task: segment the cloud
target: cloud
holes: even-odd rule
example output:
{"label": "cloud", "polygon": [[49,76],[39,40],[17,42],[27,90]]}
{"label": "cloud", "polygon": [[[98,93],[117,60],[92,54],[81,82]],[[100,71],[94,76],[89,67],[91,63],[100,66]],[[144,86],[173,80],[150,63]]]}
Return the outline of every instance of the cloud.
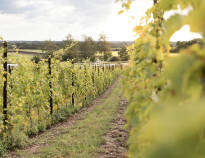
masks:
{"label": "cloud", "polygon": [[[68,32],[76,34],[80,34],[90,32],[87,30],[92,30],[102,24],[105,19],[109,17],[110,13],[112,12],[112,8],[114,3],[112,0],[14,0],[0,0],[0,20],[3,25],[4,26],[0,25],[0,34],[10,34],[16,31],[13,35],[17,36],[17,34],[24,32],[29,28],[32,33],[38,26],[39,32],[39,40],[43,39],[42,36],[48,33],[44,33],[49,31],[51,35],[54,30],[58,32],[63,31],[68,31],[63,33],[65,34]],[[56,35],[56,39],[60,39],[60,35]],[[43,29],[47,26],[47,30]],[[27,34],[26,32],[26,37],[30,32]],[[12,35],[9,35],[10,38]],[[19,35],[18,38],[14,39],[19,39]]]}
{"label": "cloud", "polygon": [[[130,12],[127,12],[119,16],[117,12],[122,9],[120,4],[115,4],[113,0],[0,0],[0,36],[2,35],[5,39],[10,40],[45,40],[49,39],[58,40],[63,40],[67,33],[71,33],[77,40],[82,40],[82,34],[87,34],[85,35],[92,36],[96,41],[98,38],[98,34],[103,33],[107,35],[109,40],[133,40],[136,38],[133,32],[133,28],[139,21],[140,17],[144,15],[146,10],[152,5],[152,0],[139,0],[134,3],[131,8]],[[129,23],[130,19],[132,15],[136,16],[136,20]],[[176,39],[177,35],[173,38]]]}
{"label": "cloud", "polygon": [[45,15],[55,11],[57,14],[60,13],[66,14],[68,12],[72,12],[75,8],[75,14],[80,15],[82,15],[88,17],[92,16],[93,17],[99,17],[99,18],[111,12],[112,6],[112,0],[0,0],[0,11],[1,13],[12,14],[23,14],[29,18],[34,18],[38,16],[43,13]]}

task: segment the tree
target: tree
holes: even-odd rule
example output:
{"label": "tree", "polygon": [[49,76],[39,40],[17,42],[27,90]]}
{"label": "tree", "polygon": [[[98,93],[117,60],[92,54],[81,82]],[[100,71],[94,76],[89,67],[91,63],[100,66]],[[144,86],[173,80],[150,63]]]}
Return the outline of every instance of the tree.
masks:
{"label": "tree", "polygon": [[96,44],[94,40],[93,41],[92,37],[86,36],[84,36],[84,41],[80,43],[80,57],[84,59],[91,59],[93,62],[95,59],[95,55],[97,51],[96,48]]}
{"label": "tree", "polygon": [[77,61],[80,57],[79,46],[78,41],[77,43],[71,34],[69,34],[66,36],[66,40],[63,41],[64,48],[63,50],[62,61],[73,60]]}
{"label": "tree", "polygon": [[64,50],[69,44],[69,46],[74,42],[74,38],[73,38],[72,34],[68,33],[66,37],[65,38],[67,39],[63,40],[63,42]]}
{"label": "tree", "polygon": [[112,56],[109,60],[111,62],[120,61],[120,58],[116,56]]}
{"label": "tree", "polygon": [[31,58],[31,62],[32,61],[37,64],[41,61],[41,56],[34,56]]}
{"label": "tree", "polygon": [[190,41],[177,41],[176,46],[171,49],[170,52],[175,53],[179,53],[181,50],[186,49],[195,44],[197,44],[201,46],[201,48],[204,44],[202,39],[194,39]]}
{"label": "tree", "polygon": [[120,50],[118,53],[119,57],[120,57],[121,61],[128,61],[129,59],[129,57],[126,46],[124,45]]}
{"label": "tree", "polygon": [[50,40],[46,40],[48,41],[44,41],[42,49],[45,53],[44,58],[48,58],[48,56],[53,56],[55,51],[57,51],[58,48],[55,42]]}
{"label": "tree", "polygon": [[99,37],[97,45],[97,47],[98,51],[101,55],[102,53],[105,61],[112,56],[111,51],[110,45],[107,41],[107,38],[105,34],[100,34]]}

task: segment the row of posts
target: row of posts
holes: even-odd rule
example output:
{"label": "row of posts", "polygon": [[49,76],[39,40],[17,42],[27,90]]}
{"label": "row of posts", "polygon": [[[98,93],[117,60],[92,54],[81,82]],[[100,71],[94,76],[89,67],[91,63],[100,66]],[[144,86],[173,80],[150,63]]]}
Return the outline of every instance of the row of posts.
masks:
{"label": "row of posts", "polygon": [[[7,60],[8,48],[8,43],[9,42],[5,41],[3,43],[4,52],[3,53],[3,79],[4,77],[3,84],[3,125],[6,126],[7,126],[8,121],[7,102],[8,104],[7,95],[7,91],[8,71],[8,64]],[[48,58],[48,72],[50,77],[49,80],[49,89],[50,87],[49,95],[50,113],[52,116],[53,112],[53,99],[52,82],[52,65],[51,67],[52,62],[52,58],[50,55]],[[95,72],[97,71],[98,77],[100,74],[100,66],[97,66],[96,64],[92,66]],[[76,86],[75,85],[74,78],[75,74],[76,73],[72,72],[72,87]],[[85,81],[85,85],[86,87],[86,82],[87,70],[86,66],[84,66]],[[74,95],[75,95],[73,91],[72,96],[72,98],[71,101],[73,107],[75,103]],[[115,65],[108,65],[108,69],[114,71],[115,67]],[[93,71],[92,76],[93,86],[95,83],[94,76],[94,72]],[[11,73],[11,67],[9,64],[9,73]],[[105,65],[103,65],[102,70],[105,71]],[[73,68],[74,70],[74,63],[72,63]],[[123,69],[122,65],[120,65],[121,69]],[[81,66],[80,64],[80,68],[81,70]],[[85,95],[85,99],[86,101],[86,97]]]}

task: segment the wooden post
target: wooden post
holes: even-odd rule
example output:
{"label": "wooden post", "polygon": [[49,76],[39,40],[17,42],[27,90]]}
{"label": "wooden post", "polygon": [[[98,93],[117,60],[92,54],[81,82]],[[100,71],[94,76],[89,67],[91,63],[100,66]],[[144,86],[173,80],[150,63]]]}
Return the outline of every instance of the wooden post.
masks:
{"label": "wooden post", "polygon": [[[8,67],[8,72],[11,76],[12,72],[12,68],[10,64]],[[13,88],[12,81],[11,79],[10,84],[11,85],[9,85],[11,89]]]}
{"label": "wooden post", "polygon": [[53,112],[53,98],[52,83],[52,75],[51,60],[51,56],[49,56],[48,61],[49,76],[49,89],[50,87],[49,93],[49,97],[50,109],[50,113],[52,116]]}
{"label": "wooden post", "polygon": [[92,74],[92,78],[93,88],[95,84],[95,66],[93,66]]}
{"label": "wooden post", "polygon": [[104,64],[103,63],[103,73],[105,70]]}
{"label": "wooden post", "polygon": [[10,75],[12,71],[12,70],[10,65],[8,66],[9,70],[8,71]]}
{"label": "wooden post", "polygon": [[[74,87],[75,86],[74,81],[74,75],[75,75],[73,71],[72,73],[72,87]],[[75,102],[74,97],[74,91],[72,94],[72,106],[74,107]],[[72,66],[73,70],[74,72],[74,66]],[[72,62],[72,64],[73,64],[73,63]]]}
{"label": "wooden post", "polygon": [[100,70],[99,65],[98,67],[98,76],[99,78]]}
{"label": "wooden post", "polygon": [[7,98],[7,76],[8,78],[7,74],[8,76],[7,71],[7,60],[8,46],[8,42],[4,41],[3,45],[4,49],[3,58],[4,62],[3,60],[3,67],[4,71],[3,76],[4,81],[3,86],[3,125],[6,126],[7,124],[8,119],[7,110],[7,101],[8,103]]}
{"label": "wooden post", "polygon": [[95,72],[96,70],[96,63],[94,66]]}
{"label": "wooden post", "polygon": [[[87,78],[86,80],[87,76],[87,69],[85,64],[84,67],[84,72],[85,78],[84,85],[86,89],[87,83],[86,84],[87,80]],[[87,96],[85,94],[85,100],[87,100]]]}

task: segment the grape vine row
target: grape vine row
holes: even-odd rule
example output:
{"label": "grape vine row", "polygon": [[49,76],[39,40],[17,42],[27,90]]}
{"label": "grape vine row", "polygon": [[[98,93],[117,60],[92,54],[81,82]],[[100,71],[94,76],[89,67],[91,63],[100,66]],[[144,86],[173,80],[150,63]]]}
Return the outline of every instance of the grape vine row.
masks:
{"label": "grape vine row", "polygon": [[[87,63],[75,64],[69,61],[65,62],[60,62],[58,56],[58,52],[56,52],[53,57],[49,57],[48,59],[42,60],[38,63],[33,62],[28,58],[18,57],[18,53],[9,58],[9,62],[14,63],[18,66],[9,68],[10,71],[7,70],[7,58],[4,56],[0,57],[0,65],[4,65],[4,67],[0,67],[0,102],[6,101],[7,104],[0,104],[0,149],[0,156],[6,147],[8,149],[20,146],[29,136],[34,135],[44,130],[57,122],[64,120],[68,116],[77,111],[91,102],[95,98],[106,90],[118,76],[122,68],[118,65],[109,66],[107,65],[92,65]],[[1,53],[5,52],[8,49],[0,48]],[[7,94],[7,97],[5,94],[5,89]],[[6,89],[5,88],[6,83]]]}
{"label": "grape vine row", "polygon": [[[154,0],[153,7],[146,12],[146,16],[142,18],[141,25],[133,28],[140,37],[135,40],[135,44],[129,47],[129,51],[132,57],[130,66],[125,75],[125,89],[129,102],[129,106],[126,114],[128,122],[127,127],[130,131],[129,146],[129,157],[148,158],[188,158],[205,157],[204,147],[205,147],[205,99],[205,50],[204,45],[196,44],[191,47],[181,50],[177,56],[172,57],[169,52],[170,48],[169,41],[173,34],[185,25],[189,25],[192,32],[201,33],[203,44],[205,39],[205,0]],[[177,10],[178,8],[188,10],[186,14],[175,13],[167,19],[164,18],[164,14],[169,11]],[[130,7],[132,0],[117,0],[123,3],[122,7],[127,11]]]}

